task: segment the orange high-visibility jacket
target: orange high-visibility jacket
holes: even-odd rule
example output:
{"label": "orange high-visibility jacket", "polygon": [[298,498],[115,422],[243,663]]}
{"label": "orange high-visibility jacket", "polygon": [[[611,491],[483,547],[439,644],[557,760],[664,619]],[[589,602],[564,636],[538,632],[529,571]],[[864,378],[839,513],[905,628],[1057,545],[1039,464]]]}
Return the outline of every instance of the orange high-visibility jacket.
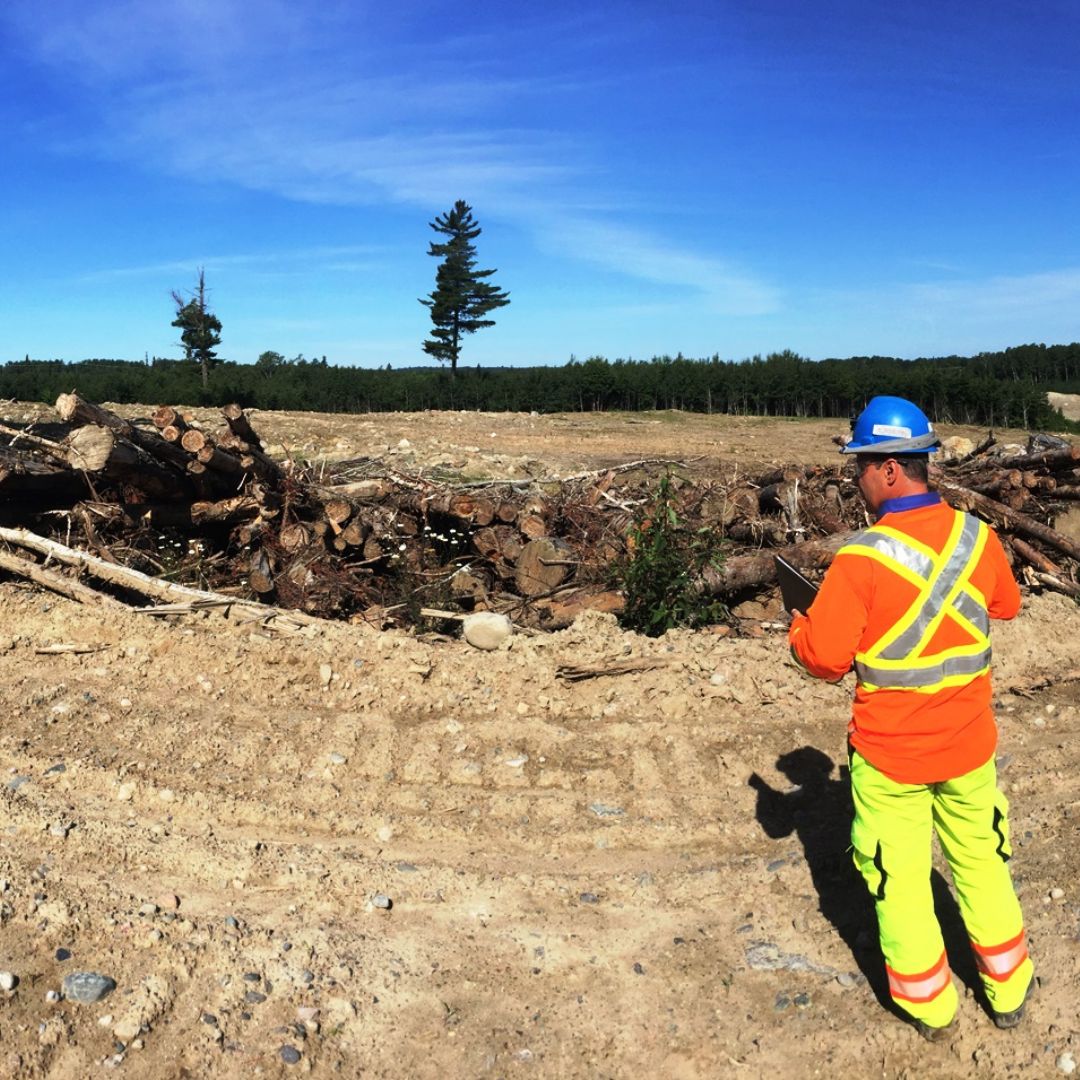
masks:
{"label": "orange high-visibility jacket", "polygon": [[1020,608],[1019,590],[995,532],[978,519],[938,502],[884,514],[875,525],[857,534],[837,554],[808,613],[794,618],[788,634],[793,654],[811,675],[836,681],[854,666],[858,681],[849,733],[852,744],[868,762],[900,783],[931,783],[957,777],[985,763],[995,750],[997,734],[991,710],[989,618],[1012,619]]}

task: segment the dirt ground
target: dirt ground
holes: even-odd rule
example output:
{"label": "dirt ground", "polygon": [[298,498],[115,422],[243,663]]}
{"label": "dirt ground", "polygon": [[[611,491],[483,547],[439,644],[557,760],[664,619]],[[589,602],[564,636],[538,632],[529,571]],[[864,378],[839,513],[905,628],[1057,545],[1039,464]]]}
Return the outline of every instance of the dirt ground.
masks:
{"label": "dirt ground", "polygon": [[[1041,983],[1021,1029],[998,1032],[970,991],[977,982],[941,860],[938,903],[962,997],[958,1033],[949,1045],[928,1045],[886,1010],[872,906],[846,854],[845,728],[852,686],[815,684],[791,666],[782,629],[768,626],[747,639],[678,630],[655,641],[620,631],[612,617],[590,613],[559,634],[516,634],[496,653],[337,623],[278,640],[215,613],[165,620],[93,611],[9,579],[0,583],[0,969],[18,976],[15,989],[0,993],[0,1076],[82,1078],[110,1070],[142,1078],[314,1075],[393,1077],[657,1077],[1062,1075],[1079,1052],[1080,901],[1078,683],[1060,683],[1026,697],[1007,688],[1076,669],[1080,607],[1056,595],[1028,595],[1020,618],[994,629],[1000,778],[1012,804],[1013,867]],[[412,468],[456,468],[482,475],[566,475],[640,457],[701,458],[702,466],[834,459],[836,422],[654,416],[543,417],[460,414],[345,418],[254,415],[268,441],[303,456],[396,455]],[[118,985],[98,1004],[46,1000],[71,971],[104,973]],[[570,683],[555,675],[559,663],[593,664],[630,658],[655,659],[655,669]],[[97,651],[41,652],[59,644]]]}
{"label": "dirt ground", "polygon": [[1059,409],[1065,418],[1074,421],[1080,420],[1080,395],[1049,392],[1047,395],[1049,404],[1054,408]]}

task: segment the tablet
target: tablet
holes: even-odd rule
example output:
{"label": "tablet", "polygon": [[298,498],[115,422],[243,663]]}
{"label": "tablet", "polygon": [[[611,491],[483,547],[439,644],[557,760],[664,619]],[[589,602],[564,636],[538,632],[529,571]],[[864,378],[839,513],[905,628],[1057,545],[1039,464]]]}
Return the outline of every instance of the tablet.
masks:
{"label": "tablet", "polygon": [[780,556],[774,556],[784,609],[790,613],[794,610],[806,613],[817,595],[817,587]]}

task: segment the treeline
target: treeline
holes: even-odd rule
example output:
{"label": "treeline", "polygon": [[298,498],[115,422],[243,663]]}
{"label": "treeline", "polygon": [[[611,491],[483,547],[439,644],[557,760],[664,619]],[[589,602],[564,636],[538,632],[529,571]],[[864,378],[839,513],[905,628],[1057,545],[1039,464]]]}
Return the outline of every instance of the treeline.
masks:
{"label": "treeline", "polygon": [[881,356],[811,361],[788,351],[738,362],[665,356],[643,361],[592,358],[553,368],[459,368],[456,374],[440,368],[370,369],[331,366],[326,360],[285,359],[276,353],[265,353],[257,364],[216,363],[205,391],[196,363],[158,358],[149,361],[89,360],[73,363],[27,359],[0,366],[0,398],[49,401],[73,389],[95,401],[217,405],[234,401],[251,408],[346,412],[472,409],[487,411],[579,411],[672,409],[745,415],[844,417],[859,410],[873,394],[892,393],[917,401],[935,421],[1002,427],[1071,427],[1047,405],[1046,390],[1070,391],[1080,386],[1080,343],[1062,346],[1026,345],[996,353],[905,361]]}

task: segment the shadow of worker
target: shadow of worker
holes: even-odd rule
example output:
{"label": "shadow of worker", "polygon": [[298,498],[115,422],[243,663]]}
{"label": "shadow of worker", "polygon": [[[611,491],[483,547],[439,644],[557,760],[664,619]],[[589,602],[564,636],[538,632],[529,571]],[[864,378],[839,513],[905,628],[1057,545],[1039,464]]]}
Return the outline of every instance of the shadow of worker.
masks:
{"label": "shadow of worker", "polygon": [[[757,793],[756,817],[767,835],[776,840],[795,834],[800,842],[819,901],[819,909],[850,950],[858,968],[883,1007],[891,1012],[898,1012],[889,994],[887,977],[878,941],[877,922],[873,901],[850,853],[850,830],[854,814],[848,766],[841,766],[837,779],[832,778],[834,763],[828,755],[810,745],[780,755],[775,767],[797,787],[789,793],[775,790],[755,772],[747,782]],[[935,870],[931,873],[934,900],[954,975],[977,992],[981,988],[959,909],[943,877]]]}
{"label": "shadow of worker", "polygon": [[776,840],[795,834],[801,844],[822,915],[832,925],[851,952],[857,966],[882,1005],[891,1009],[886,972],[877,941],[877,924],[873,901],[850,855],[850,830],[854,813],[847,766],[841,766],[837,779],[832,777],[835,766],[831,758],[813,746],[805,746],[779,756],[775,767],[797,787],[787,792],[775,790],[756,772],[747,781],[757,793],[756,817],[766,834]]}

